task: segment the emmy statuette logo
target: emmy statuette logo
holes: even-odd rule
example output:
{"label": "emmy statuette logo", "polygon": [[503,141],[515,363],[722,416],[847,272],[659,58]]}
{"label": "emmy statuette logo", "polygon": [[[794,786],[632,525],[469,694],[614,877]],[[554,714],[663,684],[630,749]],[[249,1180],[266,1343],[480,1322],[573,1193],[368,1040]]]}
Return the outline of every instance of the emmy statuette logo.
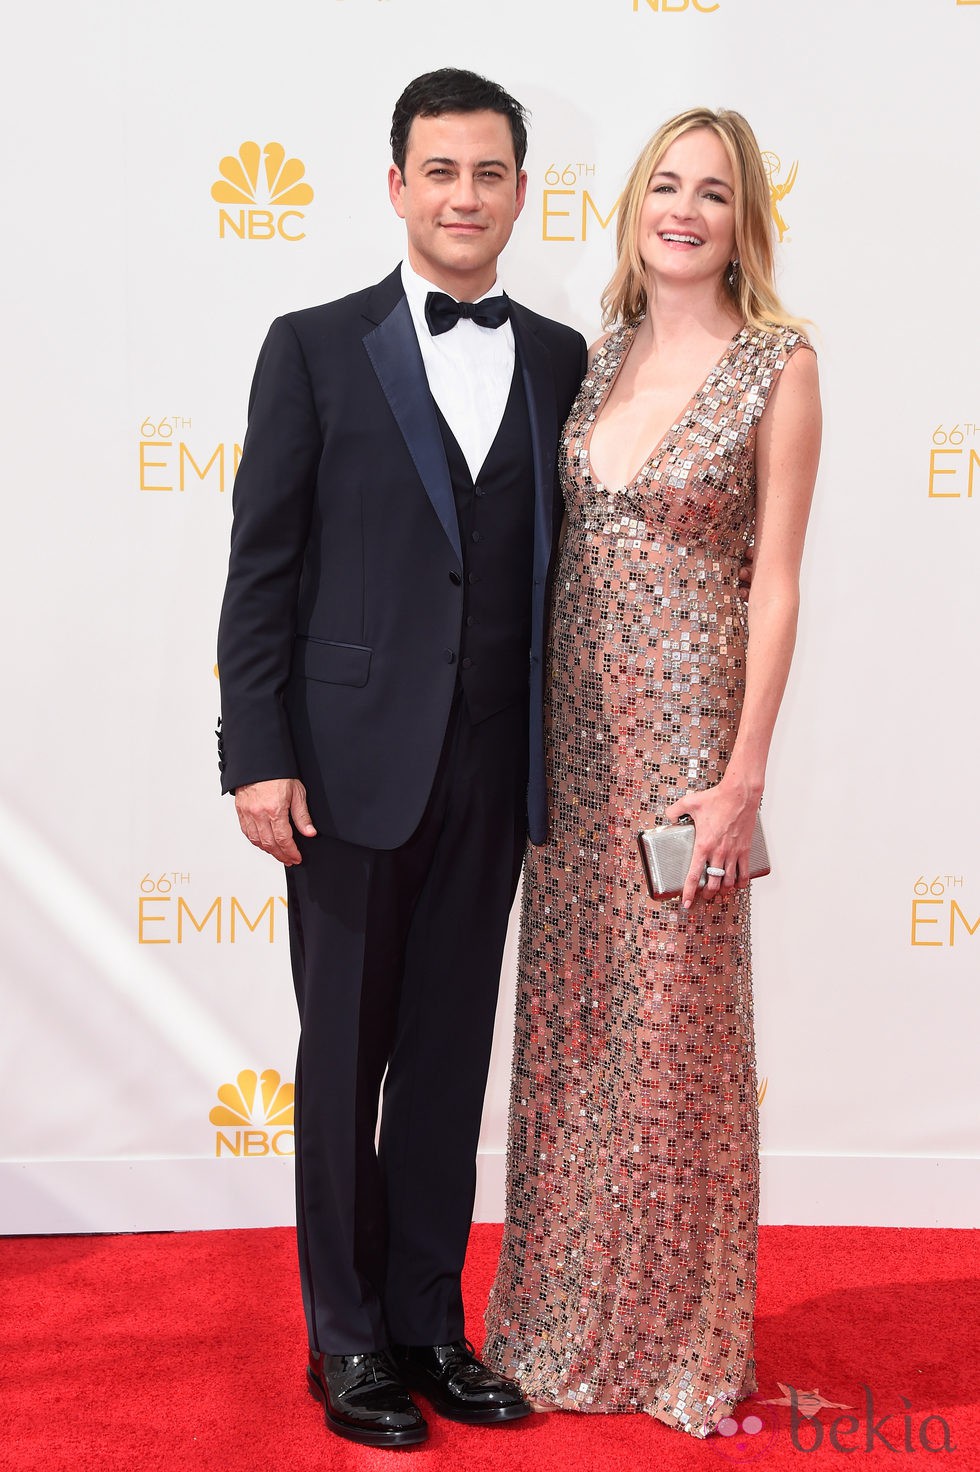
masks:
{"label": "emmy statuette logo", "polygon": [[782,242],[789,228],[779,207],[792,190],[796,182],[798,171],[798,162],[793,163],[784,180],[778,179],[782,169],[781,161],[778,155],[771,151],[766,151],[761,155],[769,183],[771,216],[778,232],[778,240]]}

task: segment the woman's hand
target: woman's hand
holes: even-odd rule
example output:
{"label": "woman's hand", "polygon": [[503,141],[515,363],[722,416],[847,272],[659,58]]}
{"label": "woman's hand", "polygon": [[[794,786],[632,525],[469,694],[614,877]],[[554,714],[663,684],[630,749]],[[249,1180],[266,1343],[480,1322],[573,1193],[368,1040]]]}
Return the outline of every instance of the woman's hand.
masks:
{"label": "woman's hand", "polygon": [[[704,791],[690,791],[666,809],[665,820],[673,824],[685,813],[694,819],[696,834],[692,863],[681,895],[683,908],[690,909],[698,896],[710,904],[718,893],[745,888],[749,881],[749,856],[753,832],[762,792],[725,777],[717,786]],[[703,888],[699,883],[706,869],[724,872],[709,874]]]}

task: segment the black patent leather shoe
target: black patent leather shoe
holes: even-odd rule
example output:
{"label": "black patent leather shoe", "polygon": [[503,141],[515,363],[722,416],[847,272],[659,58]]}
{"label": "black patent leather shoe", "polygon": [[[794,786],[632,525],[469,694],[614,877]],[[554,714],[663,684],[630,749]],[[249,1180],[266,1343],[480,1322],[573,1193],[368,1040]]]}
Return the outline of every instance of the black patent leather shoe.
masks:
{"label": "black patent leather shoe", "polygon": [[424,1347],[393,1346],[392,1355],[398,1371],[407,1386],[422,1393],[439,1413],[449,1419],[473,1425],[490,1425],[519,1419],[531,1414],[532,1408],[514,1383],[482,1364],[467,1341],[460,1340],[450,1344]]}
{"label": "black patent leather shoe", "polygon": [[308,1392],[323,1405],[327,1427],[339,1435],[366,1446],[398,1448],[418,1444],[427,1438],[428,1428],[387,1351],[349,1354],[321,1354],[311,1351],[307,1373]]}

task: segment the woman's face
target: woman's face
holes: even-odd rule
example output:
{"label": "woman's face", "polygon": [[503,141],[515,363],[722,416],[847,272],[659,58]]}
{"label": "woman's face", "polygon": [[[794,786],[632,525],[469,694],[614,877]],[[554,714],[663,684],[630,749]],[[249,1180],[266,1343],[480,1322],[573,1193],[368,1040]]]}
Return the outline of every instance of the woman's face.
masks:
{"label": "woman's face", "polygon": [[669,146],[651,177],[639,217],[638,242],[640,255],[648,272],[667,281],[698,284],[710,279],[721,280],[735,255],[735,180],[726,149],[717,135],[709,128],[698,128],[685,133]]}

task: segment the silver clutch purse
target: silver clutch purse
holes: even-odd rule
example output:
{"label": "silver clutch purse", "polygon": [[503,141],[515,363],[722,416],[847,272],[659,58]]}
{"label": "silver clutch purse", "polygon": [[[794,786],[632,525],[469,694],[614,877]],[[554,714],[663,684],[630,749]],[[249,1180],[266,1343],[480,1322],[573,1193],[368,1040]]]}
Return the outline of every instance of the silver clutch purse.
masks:
{"label": "silver clutch purse", "polygon": [[[674,897],[682,892],[691,864],[695,842],[695,825],[691,817],[684,817],[676,824],[659,826],[639,833],[639,844],[651,896],[655,898]],[[771,868],[767,846],[760,819],[757,814],[750,850],[749,863],[749,878],[753,879],[771,873]],[[702,887],[706,882],[706,875],[702,875],[699,883]]]}

